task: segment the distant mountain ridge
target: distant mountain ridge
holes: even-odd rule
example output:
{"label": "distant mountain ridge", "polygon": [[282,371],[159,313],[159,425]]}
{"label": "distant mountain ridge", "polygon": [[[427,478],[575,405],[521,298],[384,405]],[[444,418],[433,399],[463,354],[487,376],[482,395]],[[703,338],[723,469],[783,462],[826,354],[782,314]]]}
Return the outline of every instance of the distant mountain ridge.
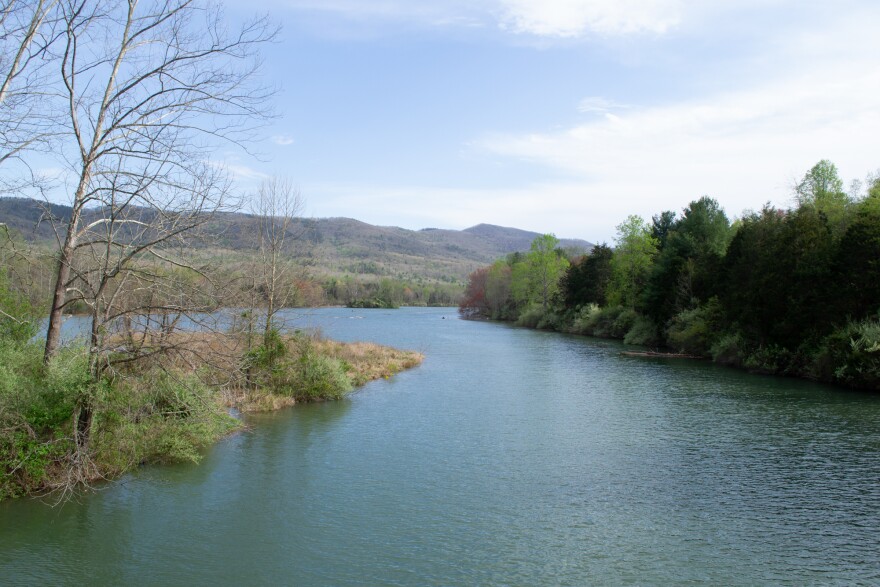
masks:
{"label": "distant mountain ridge", "polygon": [[[432,228],[412,230],[397,227],[375,226],[350,218],[303,218],[296,221],[295,230],[308,245],[307,254],[312,260],[312,265],[323,273],[348,273],[448,281],[462,281],[472,271],[510,253],[527,251],[539,233],[482,223],[463,230]],[[34,200],[15,198],[0,198],[0,223],[4,223],[31,242],[54,241],[54,233],[50,224],[41,220],[44,216],[43,204]],[[252,250],[257,217],[242,213],[224,213],[214,216],[208,228],[218,238],[215,246],[241,253]],[[582,239],[560,239],[560,246],[574,251],[589,252],[594,244]],[[51,204],[51,214],[63,221],[70,217],[70,207]]]}

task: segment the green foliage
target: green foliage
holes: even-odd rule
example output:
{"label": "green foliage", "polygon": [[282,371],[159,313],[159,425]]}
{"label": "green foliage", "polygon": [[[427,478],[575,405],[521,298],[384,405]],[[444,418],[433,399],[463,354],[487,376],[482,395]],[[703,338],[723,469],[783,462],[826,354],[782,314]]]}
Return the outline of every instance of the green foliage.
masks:
{"label": "green foliage", "polygon": [[276,394],[291,397],[298,401],[338,400],[352,389],[353,385],[344,361],[317,352],[309,336],[304,334],[298,334],[289,343],[289,348],[284,359],[279,361],[263,385],[269,391]]}
{"label": "green foliage", "polygon": [[836,243],[824,217],[811,207],[803,207],[790,213],[769,209],[746,218],[732,242],[722,267],[726,283],[719,295],[727,315],[744,336],[759,346],[776,345],[796,349],[804,340],[818,338],[833,330],[833,312],[838,303],[835,287],[834,268]]}
{"label": "green foliage", "polygon": [[840,178],[836,166],[828,160],[822,160],[813,167],[795,187],[795,191],[798,202],[801,207],[811,207],[821,214],[827,219],[833,233],[838,237],[845,230],[851,205],[851,198],[844,192],[843,182]]}
{"label": "green foliage", "polygon": [[203,448],[241,424],[230,416],[215,393],[194,375],[170,372],[154,367],[137,378],[121,379],[94,404],[95,411],[92,435],[95,459],[103,469],[117,475],[136,464],[175,461],[199,462]]}
{"label": "green foliage", "polygon": [[706,196],[688,205],[679,220],[661,227],[657,223],[671,221],[672,216],[665,216],[655,220],[654,232],[663,234],[664,244],[652,268],[641,297],[641,308],[658,323],[664,324],[680,311],[692,308],[712,296],[717,289],[718,268],[730,240],[730,223],[717,201]]}
{"label": "green foliage", "polygon": [[287,352],[287,348],[278,330],[274,328],[270,328],[265,334],[263,338],[263,343],[250,351],[245,359],[247,367],[271,372],[274,368],[278,360],[285,356]]}
{"label": "green foliage", "polygon": [[516,321],[516,325],[543,330],[565,330],[565,321],[561,315],[552,308],[545,308],[538,304],[533,304],[524,310],[520,315]]}
{"label": "green foliage", "polygon": [[770,345],[760,346],[753,350],[744,360],[742,366],[752,372],[768,374],[789,374],[790,370],[795,358],[795,353],[787,348],[778,345],[772,344]]}
{"label": "green foliage", "polygon": [[721,334],[710,350],[713,361],[719,364],[738,367],[742,365],[745,358],[748,354],[746,342],[738,332],[734,333]]}
{"label": "green foliage", "polygon": [[657,326],[651,319],[645,316],[639,316],[634,322],[632,326],[623,339],[626,344],[649,346],[656,346],[660,344],[660,338]]}
{"label": "green foliage", "polygon": [[301,335],[296,342],[298,356],[285,365],[284,383],[280,387],[286,394],[294,397],[299,401],[330,400],[340,399],[352,389],[352,384],[343,362],[338,359],[322,355],[316,352],[307,337]]}
{"label": "green foliage", "polygon": [[356,299],[346,304],[346,307],[350,308],[367,309],[395,309],[399,308],[399,304],[396,303],[387,299],[377,298],[370,299]]}
{"label": "green foliage", "polygon": [[707,303],[696,308],[682,311],[672,319],[667,330],[667,340],[670,347],[681,352],[697,355],[710,356],[712,347],[718,340],[721,331],[722,317],[722,311],[721,306],[717,298],[712,298]]}
{"label": "green foliage", "polygon": [[38,318],[36,310],[24,295],[10,288],[9,278],[5,267],[0,267],[0,339],[11,339],[17,342],[26,342],[35,336],[37,330]]}
{"label": "green foliage", "polygon": [[835,256],[832,283],[834,288],[829,298],[829,302],[834,311],[832,318],[838,322],[843,322],[845,318],[859,319],[874,315],[880,308],[880,227],[880,182],[878,182],[875,195],[871,195],[858,205],[853,221],[842,238]]}
{"label": "green foliage", "polygon": [[603,337],[623,338],[628,344],[666,345],[674,350],[711,357],[717,362],[768,373],[807,376],[855,387],[879,389],[877,357],[878,339],[876,325],[880,298],[880,178],[869,178],[868,196],[857,203],[844,193],[835,166],[827,161],[819,161],[797,186],[799,205],[790,211],[766,207],[731,224],[718,202],[706,196],[693,202],[678,216],[669,210],[653,217],[650,227],[639,216],[630,216],[618,228],[615,251],[600,244],[591,255],[575,262],[559,279],[559,295],[548,299],[535,295],[532,260],[536,250],[549,251],[537,241],[529,254],[513,253],[491,270],[508,269],[509,287],[498,296],[514,300],[496,312],[487,301],[489,268],[474,273],[468,289],[481,316],[517,320],[522,325]]}
{"label": "green foliage", "polygon": [[510,296],[512,284],[512,269],[504,260],[497,260],[489,269],[485,278],[485,291],[484,296],[486,309],[490,318],[497,320],[511,319],[515,311],[515,307]]}
{"label": "green foliage", "polygon": [[595,304],[604,305],[607,300],[606,294],[612,275],[613,250],[605,244],[595,246],[589,255],[584,257],[577,263],[571,265],[563,275],[560,282],[560,289],[565,307],[573,308],[587,304]]}
{"label": "green foliage", "polygon": [[576,334],[582,334],[605,338],[623,338],[633,327],[638,319],[638,315],[634,310],[620,306],[614,306],[602,308],[597,305],[590,305],[582,308],[576,314],[569,332]]}
{"label": "green foliage", "polygon": [[880,317],[856,322],[850,322],[827,337],[822,344],[813,365],[813,374],[819,379],[865,389],[880,389]]}
{"label": "green foliage", "polygon": [[612,305],[623,305],[631,308],[635,307],[649,274],[655,256],[658,250],[659,242],[652,234],[651,230],[641,217],[633,215],[617,227],[617,244],[611,264],[612,278],[606,295],[608,303]]}
{"label": "green foliage", "polygon": [[529,305],[524,311],[522,311],[516,321],[516,325],[532,328],[537,328],[538,324],[543,320],[545,312],[544,308],[537,304]]}
{"label": "green foliage", "polygon": [[8,340],[0,340],[0,499],[41,491],[65,484],[68,474],[82,465],[82,457],[76,454],[72,437],[75,414],[81,406],[88,405],[92,415],[88,459],[94,466],[91,476],[117,475],[140,463],[170,460],[198,460],[200,449],[239,424],[227,414],[214,392],[192,375],[174,375],[155,367],[137,377],[118,377],[116,381],[96,380],[90,375],[88,354],[83,347],[64,347],[45,368],[42,363],[42,350],[39,344],[16,344]]}
{"label": "green foliage", "polygon": [[529,251],[522,262],[514,264],[512,271],[512,283],[511,287],[516,301],[522,305],[538,303],[545,310],[549,307],[559,288],[559,280],[569,263],[563,252],[557,249],[559,242],[553,234],[545,234],[535,238]]}

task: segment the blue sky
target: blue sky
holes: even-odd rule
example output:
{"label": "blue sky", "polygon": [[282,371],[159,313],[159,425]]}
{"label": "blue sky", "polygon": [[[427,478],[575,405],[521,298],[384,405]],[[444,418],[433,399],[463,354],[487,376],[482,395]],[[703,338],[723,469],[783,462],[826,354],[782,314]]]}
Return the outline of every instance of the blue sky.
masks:
{"label": "blue sky", "polygon": [[880,3],[873,1],[716,0],[234,0],[226,3],[230,22],[265,11],[284,26],[280,40],[265,52],[265,76],[281,88],[274,104],[279,116],[258,146],[260,160],[237,153],[220,154],[247,191],[264,176],[285,175],[300,187],[312,217],[347,216],[383,226],[460,228],[484,222],[610,243],[617,225],[629,214],[649,216],[665,209],[678,210],[703,194],[717,198],[732,217],[769,202],[788,205],[793,182],[821,158],[834,160],[847,183],[880,168],[880,34]]}

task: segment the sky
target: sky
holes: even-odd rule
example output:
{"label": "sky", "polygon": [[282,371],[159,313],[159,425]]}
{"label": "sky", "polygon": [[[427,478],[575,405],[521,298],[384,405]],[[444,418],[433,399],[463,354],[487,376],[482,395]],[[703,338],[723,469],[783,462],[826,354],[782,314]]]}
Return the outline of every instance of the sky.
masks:
{"label": "sky", "polygon": [[265,49],[264,80],[278,87],[274,105],[277,116],[255,148],[258,158],[238,152],[218,153],[244,191],[253,190],[262,178],[279,174],[300,187],[309,217],[351,217],[377,225],[458,229],[489,223],[611,244],[618,225],[631,213],[648,219],[663,210],[679,210],[705,194],[717,199],[732,218],[765,205],[790,206],[793,184],[821,159],[833,160],[847,184],[880,168],[880,1],[839,0],[834,3],[787,0],[227,0],[227,18],[232,24],[256,13],[267,13],[283,27],[278,41]]}

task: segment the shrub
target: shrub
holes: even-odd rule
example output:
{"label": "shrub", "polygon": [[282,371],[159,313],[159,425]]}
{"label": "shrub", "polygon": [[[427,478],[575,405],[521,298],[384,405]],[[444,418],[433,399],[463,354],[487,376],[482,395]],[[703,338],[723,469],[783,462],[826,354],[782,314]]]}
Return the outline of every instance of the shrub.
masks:
{"label": "shrub", "polygon": [[713,297],[706,303],[696,308],[682,311],[671,320],[667,331],[667,341],[669,346],[679,351],[697,355],[710,356],[713,344],[718,340],[722,319],[722,310],[718,299]]}
{"label": "shrub", "polygon": [[524,310],[519,316],[516,321],[516,325],[532,328],[536,328],[541,321],[543,320],[545,312],[543,308],[539,305],[531,305]]}
{"label": "shrub", "polygon": [[789,372],[791,366],[794,361],[794,354],[789,349],[776,345],[770,345],[759,347],[749,354],[743,362],[743,366],[747,369],[754,372],[769,374],[785,374]]}
{"label": "shrub", "polygon": [[339,399],[352,389],[352,382],[344,362],[316,351],[312,340],[308,335],[300,333],[292,338],[289,344],[292,348],[291,356],[279,363],[269,383],[269,390],[275,393],[293,398],[298,401],[311,401]]}
{"label": "shrub", "polygon": [[183,461],[198,462],[201,457],[200,450],[241,424],[231,417],[211,389],[194,376],[168,372],[159,368],[155,368],[136,378],[119,380],[96,402],[92,436],[95,458],[103,470],[116,474],[136,464],[169,461]]}
{"label": "shrub", "polygon": [[286,364],[283,377],[274,388],[276,392],[293,397],[298,401],[313,401],[339,399],[353,388],[343,361],[311,352],[305,352],[295,359]]}
{"label": "shrub", "polygon": [[741,334],[737,333],[725,334],[712,345],[710,352],[713,361],[719,364],[739,367],[743,365],[744,358],[748,355],[747,346]]}
{"label": "shrub", "polygon": [[592,334],[591,326],[593,319],[593,315],[600,312],[600,307],[596,304],[589,304],[579,308],[574,313],[569,332],[575,334],[580,334],[585,335]]}
{"label": "shrub", "polygon": [[865,389],[880,389],[880,318],[849,323],[825,338],[814,358],[811,371],[814,376],[822,380]]}
{"label": "shrub", "polygon": [[648,346],[657,346],[660,341],[657,325],[650,319],[640,315],[635,321],[630,329],[626,334],[624,338],[624,343],[628,344]]}
{"label": "shrub", "polygon": [[516,321],[516,325],[521,326],[545,330],[562,330],[564,319],[551,308],[544,308],[540,305],[534,304],[524,310]]}
{"label": "shrub", "polygon": [[610,331],[610,336],[614,338],[624,339],[626,335],[633,327],[639,318],[639,314],[633,309],[628,308],[619,312],[619,313],[614,319]]}

